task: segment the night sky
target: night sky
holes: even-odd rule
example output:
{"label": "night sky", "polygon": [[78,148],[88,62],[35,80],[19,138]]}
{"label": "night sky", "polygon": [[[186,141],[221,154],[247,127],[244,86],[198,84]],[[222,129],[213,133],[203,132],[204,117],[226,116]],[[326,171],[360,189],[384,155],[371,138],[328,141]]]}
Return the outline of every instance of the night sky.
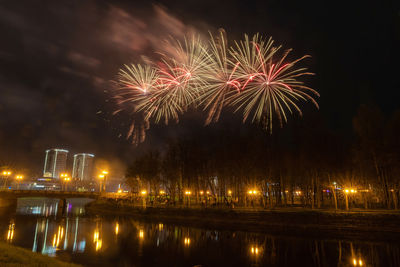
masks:
{"label": "night sky", "polygon": [[52,147],[67,148],[72,152],[91,152],[121,169],[137,155],[148,148],[162,147],[166,140],[187,133],[185,127],[195,128],[201,131],[202,123],[197,114],[188,114],[185,122],[178,125],[151,127],[145,143],[135,146],[125,139],[129,124],[128,115],[112,116],[112,112],[117,108],[111,99],[110,83],[123,63],[142,62],[144,58],[153,58],[155,50],[161,50],[162,41],[170,36],[181,37],[185,34],[196,32],[206,36],[209,30],[213,32],[220,28],[225,29],[230,40],[241,38],[244,33],[253,34],[259,32],[265,36],[270,36],[285,48],[293,48],[292,56],[297,57],[307,54],[313,56],[303,64],[317,75],[309,79],[308,84],[322,95],[319,99],[320,109],[308,108],[305,116],[319,112],[331,131],[351,137],[352,118],[360,104],[378,105],[387,115],[399,108],[400,87],[399,82],[400,12],[399,3],[387,1],[328,1],[241,1],[167,1],[161,2],[139,1],[44,1],[18,0],[20,1],[0,1],[0,165],[9,165],[15,168],[29,168],[32,174],[41,175],[45,150]]}

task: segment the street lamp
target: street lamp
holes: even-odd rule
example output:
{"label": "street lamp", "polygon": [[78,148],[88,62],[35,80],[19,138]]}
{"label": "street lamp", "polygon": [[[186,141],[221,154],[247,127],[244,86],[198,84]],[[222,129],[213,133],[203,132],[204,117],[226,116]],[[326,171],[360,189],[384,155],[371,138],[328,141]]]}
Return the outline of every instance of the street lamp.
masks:
{"label": "street lamp", "polygon": [[71,179],[67,173],[64,173],[60,174],[60,176],[63,182],[64,186],[64,191],[67,191],[67,184]]}
{"label": "street lamp", "polygon": [[348,195],[351,194],[357,193],[357,190],[350,188],[352,189],[347,189],[347,187],[344,191],[345,193],[346,209],[348,212],[349,208]]}
{"label": "street lamp", "polygon": [[105,175],[103,174],[99,174],[98,177],[100,181],[99,184],[99,191],[101,194],[102,190],[102,183],[105,177]]}
{"label": "street lamp", "polygon": [[102,190],[106,191],[106,184],[107,174],[110,173],[106,170],[103,170],[99,176],[99,179],[101,174],[102,176],[102,178],[104,181]]}
{"label": "street lamp", "polygon": [[6,170],[2,172],[2,174],[4,177],[4,189],[6,189],[8,178],[12,173],[11,171],[7,170]]}
{"label": "street lamp", "polygon": [[19,190],[21,179],[22,181],[23,177],[22,175],[18,175],[16,176],[17,184],[17,190]]}
{"label": "street lamp", "polygon": [[[253,196],[255,197],[258,193],[258,191],[254,189],[253,190],[249,190],[248,193],[251,201],[251,205],[254,206],[253,200],[254,200]],[[247,207],[247,202],[246,205]]]}
{"label": "street lamp", "polygon": [[249,189],[248,194],[253,195],[259,194],[258,193],[258,191],[256,190],[250,190]]}
{"label": "street lamp", "polygon": [[190,199],[191,191],[187,190],[186,192],[185,190],[185,194],[187,197],[187,201],[189,207],[190,205]]}
{"label": "street lamp", "polygon": [[141,192],[142,198],[142,202],[143,208],[146,208],[146,199],[147,191],[146,190],[142,190]]}

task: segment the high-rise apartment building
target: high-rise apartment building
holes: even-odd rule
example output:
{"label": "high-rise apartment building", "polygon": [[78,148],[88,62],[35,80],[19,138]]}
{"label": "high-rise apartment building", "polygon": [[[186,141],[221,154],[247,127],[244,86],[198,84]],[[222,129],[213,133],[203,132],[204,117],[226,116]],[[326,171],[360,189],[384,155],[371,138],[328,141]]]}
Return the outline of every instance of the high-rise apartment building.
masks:
{"label": "high-rise apartment building", "polygon": [[44,167],[43,175],[44,177],[59,178],[61,173],[65,172],[66,168],[67,160],[68,150],[62,149],[47,149],[46,152]]}
{"label": "high-rise apartment building", "polygon": [[74,154],[73,170],[72,173],[72,178],[80,181],[87,182],[91,180],[92,176],[92,172],[94,156],[93,154],[84,153]]}

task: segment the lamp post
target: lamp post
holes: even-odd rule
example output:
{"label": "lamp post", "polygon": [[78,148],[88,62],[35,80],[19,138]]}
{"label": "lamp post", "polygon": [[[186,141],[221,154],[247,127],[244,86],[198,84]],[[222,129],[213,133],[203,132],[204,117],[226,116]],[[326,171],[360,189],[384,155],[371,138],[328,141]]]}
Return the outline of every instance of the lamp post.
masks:
{"label": "lamp post", "polygon": [[7,170],[6,170],[2,172],[2,174],[4,178],[4,189],[6,189],[8,178],[12,173],[11,171]]}
{"label": "lamp post", "polygon": [[64,191],[67,191],[67,183],[71,180],[68,174],[67,173],[63,173],[61,174],[60,175],[60,176],[63,182],[64,187]]}
{"label": "lamp post", "polygon": [[103,183],[103,187],[102,190],[105,191],[106,191],[106,184],[107,174],[110,173],[106,170],[103,170],[101,173],[102,177],[104,181]]}
{"label": "lamp post", "polygon": [[102,191],[102,183],[105,177],[105,175],[104,174],[100,174],[98,175],[99,181],[99,193],[103,192]]}
{"label": "lamp post", "polygon": [[353,194],[357,193],[357,190],[353,189],[346,189],[344,190],[345,194],[346,208],[347,212],[349,209],[348,195],[351,194]]}
{"label": "lamp post", "polygon": [[253,195],[255,197],[258,193],[258,191],[256,190],[249,190],[248,193],[250,197],[252,205],[253,207]]}
{"label": "lamp post", "polygon": [[141,192],[142,198],[142,202],[143,208],[146,208],[146,199],[147,191],[146,190],[142,190]]}
{"label": "lamp post", "polygon": [[334,198],[335,210],[336,211],[338,207],[336,206],[338,206],[337,201],[336,191],[337,189],[337,183],[335,182],[333,182],[332,190]]}
{"label": "lamp post", "polygon": [[17,190],[19,190],[21,179],[22,181],[23,177],[22,175],[18,175],[16,176],[17,184]]}
{"label": "lamp post", "polygon": [[160,190],[159,193],[159,201],[161,204],[164,200],[165,201],[164,195],[165,197],[166,193],[164,190]]}
{"label": "lamp post", "polygon": [[185,194],[187,198],[187,203],[189,207],[190,205],[190,199],[191,191],[187,190],[186,192],[185,190]]}

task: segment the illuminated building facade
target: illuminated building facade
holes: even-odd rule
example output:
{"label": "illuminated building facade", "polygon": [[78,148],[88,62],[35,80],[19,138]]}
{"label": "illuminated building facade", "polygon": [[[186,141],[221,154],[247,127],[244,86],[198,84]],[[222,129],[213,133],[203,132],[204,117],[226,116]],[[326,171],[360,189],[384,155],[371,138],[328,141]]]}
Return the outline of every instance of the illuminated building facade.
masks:
{"label": "illuminated building facade", "polygon": [[74,154],[73,170],[72,173],[72,178],[75,179],[79,181],[88,182],[91,180],[92,176],[92,172],[94,156],[93,154],[84,153]]}
{"label": "illuminated building facade", "polygon": [[66,168],[67,160],[68,150],[62,149],[48,149],[50,150],[46,150],[46,154],[45,159],[43,174],[44,177],[56,178],[59,179],[61,173],[65,172]]}

